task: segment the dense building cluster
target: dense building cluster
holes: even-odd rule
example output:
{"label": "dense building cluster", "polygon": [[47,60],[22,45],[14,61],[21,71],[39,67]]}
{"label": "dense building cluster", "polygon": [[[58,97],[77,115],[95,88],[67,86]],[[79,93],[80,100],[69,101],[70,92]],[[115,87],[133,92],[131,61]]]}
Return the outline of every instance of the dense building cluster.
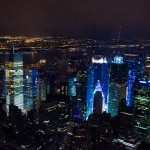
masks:
{"label": "dense building cluster", "polygon": [[121,40],[101,41],[89,39],[72,39],[44,37],[40,38],[12,37],[4,37],[0,39],[1,46],[0,75],[0,149],[26,149],[31,150],[35,149],[52,150],[60,149],[69,150],[73,149],[80,150],[136,150],[147,150],[150,143],[150,95],[150,45],[149,41],[141,40],[133,41]]}

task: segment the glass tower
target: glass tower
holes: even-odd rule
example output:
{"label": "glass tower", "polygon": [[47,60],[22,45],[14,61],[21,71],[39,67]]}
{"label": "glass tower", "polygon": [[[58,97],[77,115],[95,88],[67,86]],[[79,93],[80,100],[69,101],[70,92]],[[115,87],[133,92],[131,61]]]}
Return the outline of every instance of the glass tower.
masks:
{"label": "glass tower", "polygon": [[105,111],[106,109],[107,100],[108,84],[108,66],[106,58],[105,58],[101,56],[98,55],[92,58],[92,62],[90,66],[89,67],[88,73],[87,86],[87,95],[86,99],[87,103],[86,110],[86,119],[87,119],[89,115],[93,113],[93,106],[94,96],[94,92],[96,88],[98,83],[102,84],[101,85],[102,92],[101,90],[103,97],[103,106],[102,111]]}
{"label": "glass tower", "polygon": [[6,56],[5,61],[5,86],[6,100],[6,104],[7,114],[9,111],[9,106],[11,103],[13,104],[23,111],[24,107],[24,103],[23,88],[23,55],[21,54],[14,53],[10,55],[8,55]]}
{"label": "glass tower", "polygon": [[148,135],[150,130],[150,114],[149,116],[150,112],[150,84],[149,80],[145,78],[146,79],[140,79],[137,87],[135,92],[134,99],[134,103],[137,110],[136,114],[135,127],[136,127],[138,132],[140,136],[144,137]]}
{"label": "glass tower", "polygon": [[109,76],[110,76],[109,80],[109,84],[108,101],[108,105],[107,110],[109,114],[110,112],[112,117],[119,115],[118,114],[118,110],[119,104],[121,101],[121,100],[126,98],[126,85],[127,77],[126,64],[124,64],[123,59],[124,58],[120,55],[118,55],[114,57],[114,61],[113,62],[110,66],[110,71]]}

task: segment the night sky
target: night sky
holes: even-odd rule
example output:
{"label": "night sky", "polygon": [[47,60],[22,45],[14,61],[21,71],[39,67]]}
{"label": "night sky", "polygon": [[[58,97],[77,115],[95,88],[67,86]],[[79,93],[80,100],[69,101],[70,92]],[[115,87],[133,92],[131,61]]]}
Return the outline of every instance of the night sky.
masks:
{"label": "night sky", "polygon": [[0,0],[0,35],[23,35],[34,36],[38,35],[45,36],[60,36],[81,37],[104,38],[113,38],[118,36],[119,29],[121,32],[121,37],[128,37],[132,38],[136,37],[141,38],[150,38],[150,0]]}

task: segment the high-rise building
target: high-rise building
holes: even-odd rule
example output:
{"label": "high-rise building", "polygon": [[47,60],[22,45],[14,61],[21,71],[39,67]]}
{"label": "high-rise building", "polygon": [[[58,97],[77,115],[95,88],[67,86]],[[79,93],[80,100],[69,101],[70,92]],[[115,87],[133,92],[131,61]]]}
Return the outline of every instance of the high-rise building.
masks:
{"label": "high-rise building", "polygon": [[105,58],[102,56],[98,55],[92,58],[92,62],[90,66],[89,67],[88,73],[87,90],[87,99],[86,97],[87,104],[86,113],[86,117],[87,119],[89,115],[93,113],[93,107],[94,97],[94,93],[96,86],[98,82],[101,84],[102,92],[101,90],[103,97],[103,104],[102,111],[106,111],[107,96],[108,88],[108,66],[106,58]]}
{"label": "high-rise building", "polygon": [[105,150],[111,149],[111,144],[113,136],[113,134],[112,119],[110,115],[110,114],[104,112],[104,113],[97,115],[99,114],[95,115],[97,114],[91,114],[88,119],[88,126],[90,133],[90,144],[91,149],[96,150],[100,150],[98,149]]}
{"label": "high-rise building", "polygon": [[23,111],[24,107],[24,103],[23,88],[23,55],[18,53],[14,53],[10,55],[6,55],[5,60],[5,85],[6,101],[7,111],[9,111],[9,106],[11,103],[13,104]]}
{"label": "high-rise building", "polygon": [[26,69],[24,72],[24,104],[27,111],[28,109],[28,111],[32,109],[33,107],[33,103],[36,99],[36,89],[37,89],[36,85],[38,72],[35,70],[30,70]]}
{"label": "high-rise building", "polygon": [[77,79],[76,84],[76,92],[78,97],[82,99],[86,99],[87,85],[87,71],[85,70],[80,70],[79,72],[78,70],[77,77],[76,81]]}
{"label": "high-rise building", "polygon": [[36,99],[37,105],[37,109],[39,109],[40,105],[41,100],[42,101],[46,101],[46,87],[44,79],[38,76],[37,83],[36,84],[37,88]]}
{"label": "high-rise building", "polygon": [[119,120],[118,125],[119,123],[119,128],[117,128],[118,132],[118,136],[117,139],[113,140],[114,143],[116,141],[123,144],[126,148],[127,149],[137,149],[137,147],[138,147],[140,143],[140,139],[139,139],[137,134],[136,134],[134,126],[135,124],[135,107],[126,106],[125,104],[120,103],[119,108]]}
{"label": "high-rise building", "polygon": [[135,126],[139,135],[143,137],[147,137],[150,131],[150,114],[149,116],[150,112],[150,81],[147,79],[140,79],[137,85],[134,97],[134,103],[137,110],[136,113]]}
{"label": "high-rise building", "polygon": [[87,84],[87,70],[84,69],[88,67],[85,67],[85,66],[79,71],[78,71],[77,75],[76,88],[77,102],[80,109],[80,112],[82,116],[82,119],[85,120],[86,118],[86,100]]}
{"label": "high-rise building", "polygon": [[100,82],[98,82],[95,89],[94,94],[93,110],[93,113],[98,115],[102,114],[103,108],[102,110],[103,106],[103,98],[102,91],[101,87]]}
{"label": "high-rise building", "polygon": [[109,114],[110,112],[112,117],[113,117],[118,115],[118,111],[119,103],[121,100],[126,98],[126,88],[127,76],[127,72],[126,65],[123,61],[123,57],[120,55],[118,55],[114,57],[114,61],[110,66],[110,72],[109,76],[110,76],[109,80],[109,84],[108,99],[108,105],[107,110]]}
{"label": "high-rise building", "polygon": [[68,96],[76,96],[76,76],[70,76],[68,80]]}
{"label": "high-rise building", "polygon": [[125,55],[125,59],[128,66],[127,70],[128,72],[127,88],[126,102],[127,106],[133,106],[134,102],[133,100],[135,83],[137,78],[139,78],[143,77],[145,62],[145,55],[140,53],[141,54],[134,53],[130,53],[132,54],[123,54]]}
{"label": "high-rise building", "polygon": [[32,88],[33,92],[32,90],[33,94],[34,99],[36,99],[37,91],[37,83],[38,75],[38,71],[36,70],[32,70],[32,84],[33,90]]}

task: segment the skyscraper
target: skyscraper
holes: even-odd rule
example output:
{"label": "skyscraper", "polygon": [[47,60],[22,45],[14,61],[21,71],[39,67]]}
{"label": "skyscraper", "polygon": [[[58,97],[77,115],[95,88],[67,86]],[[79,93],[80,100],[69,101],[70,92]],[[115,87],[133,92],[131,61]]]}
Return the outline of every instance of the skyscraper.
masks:
{"label": "skyscraper", "polygon": [[13,104],[23,111],[24,107],[24,103],[23,88],[23,55],[18,53],[12,53],[14,54],[6,55],[5,60],[5,87],[6,99],[7,113],[9,110],[9,106],[11,103]]}
{"label": "skyscraper", "polygon": [[110,112],[112,117],[113,117],[118,115],[118,111],[119,103],[121,100],[126,98],[126,85],[127,77],[126,64],[124,64],[123,59],[124,58],[120,55],[118,55],[114,57],[114,61],[113,62],[110,66],[110,75],[109,84],[108,101],[108,105],[107,110],[109,114]]}
{"label": "skyscraper", "polygon": [[134,102],[133,100],[134,92],[135,83],[137,78],[141,78],[143,75],[144,71],[145,59],[145,55],[142,53],[132,53],[128,54],[124,54],[125,56],[125,60],[128,66],[127,69],[128,73],[127,86],[126,103],[127,106],[133,106]]}
{"label": "skyscraper", "polygon": [[150,83],[148,79],[146,78],[144,79],[140,79],[137,85],[136,90],[134,96],[134,102],[136,109],[137,109],[135,122],[136,122],[135,126],[137,130],[139,135],[143,137],[145,137],[149,134],[150,130],[150,114],[149,116],[150,112]]}
{"label": "skyscraper", "polygon": [[96,88],[96,86],[99,82],[101,85],[101,89],[103,90],[101,90],[103,97],[103,106],[102,111],[105,111],[106,109],[107,98],[108,86],[108,66],[106,58],[105,58],[102,56],[98,55],[92,58],[92,62],[90,66],[89,67],[88,74],[87,91],[87,99],[86,97],[87,104],[86,113],[86,117],[87,119],[89,115],[93,113],[93,108],[94,96],[94,92]]}
{"label": "skyscraper", "polygon": [[35,70],[30,70],[26,69],[25,71],[24,69],[24,103],[25,107],[28,111],[33,108],[33,103],[36,99],[36,92],[37,94],[36,89],[37,89],[36,85],[38,72]]}
{"label": "skyscraper", "polygon": [[36,97],[37,103],[37,107],[39,108],[41,100],[42,101],[46,101],[46,88],[45,81],[43,77],[39,75],[37,81],[36,85],[37,87],[37,93]]}
{"label": "skyscraper", "polygon": [[98,115],[102,114],[102,109],[103,111],[102,107],[103,109],[103,98],[102,91],[101,87],[100,82],[98,82],[94,92],[94,96],[93,109],[93,113]]}
{"label": "skyscraper", "polygon": [[78,105],[81,111],[80,112],[82,115],[82,119],[85,120],[86,118],[86,100],[87,84],[87,70],[85,70],[85,68],[88,69],[87,68],[84,64],[84,66],[80,71],[79,70],[77,74],[76,89],[77,89],[76,92]]}

